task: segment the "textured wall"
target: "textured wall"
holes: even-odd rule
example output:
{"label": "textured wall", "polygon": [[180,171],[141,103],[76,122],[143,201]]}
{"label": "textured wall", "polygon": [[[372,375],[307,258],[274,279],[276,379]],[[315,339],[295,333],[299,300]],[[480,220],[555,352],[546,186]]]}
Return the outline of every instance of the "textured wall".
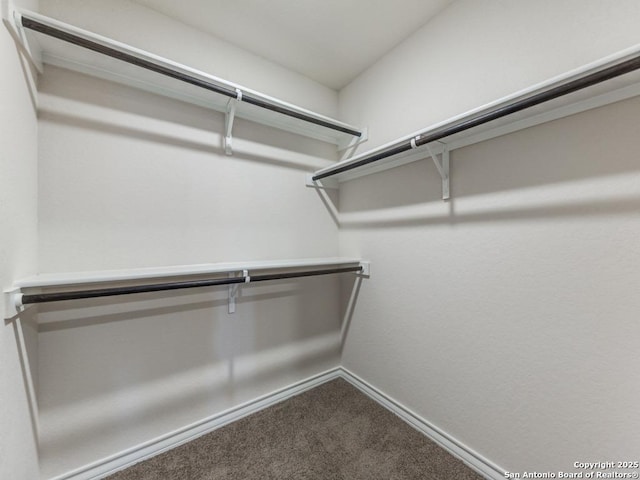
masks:
{"label": "textured wall", "polygon": [[[632,366],[637,365],[638,260],[638,131],[636,99],[453,152],[452,202],[441,203],[434,167],[425,161],[349,183],[340,193],[340,253],[371,258],[375,275],[362,286],[343,352],[343,364],[499,465],[512,471],[566,469],[575,460],[621,459],[638,451],[637,435],[639,391]],[[221,153],[222,115],[52,68],[42,77],[39,146],[39,187],[35,192],[35,119],[15,50],[5,31],[1,69],[11,74],[3,85],[2,125],[2,187],[2,272],[4,284],[34,271],[36,199],[39,195],[39,270],[67,271],[251,259],[336,255],[337,227],[315,192],[302,186],[303,172],[325,165],[334,153],[332,147],[240,121],[237,125],[238,150],[232,158]],[[194,292],[43,307],[38,351],[43,473],[45,478],[114,453],[338,364],[339,337],[337,283],[330,279],[311,279],[246,288],[235,317],[226,314],[225,292]],[[341,120],[371,126],[369,148],[636,43],[637,2],[571,1],[485,1],[458,1],[340,92]],[[42,11],[331,116],[339,109],[335,92],[129,2],[46,1]],[[12,324],[2,332],[2,398],[12,415],[2,415],[1,477],[32,479],[36,475],[35,448]]]}
{"label": "textured wall", "polygon": [[[640,388],[635,372],[640,356],[634,344],[638,337],[640,234],[639,98],[619,103],[455,151],[452,155],[452,201],[440,201],[440,181],[432,162],[426,160],[343,184],[340,194],[341,253],[371,258],[374,275],[361,289],[343,353],[344,365],[501,467],[516,472],[570,470],[575,460],[622,459],[640,451],[638,435]],[[638,3],[586,1],[462,1],[452,5],[341,92],[340,108],[343,121],[369,124],[372,139],[367,149],[637,43]]]}
{"label": "textured wall", "polygon": [[[26,71],[15,44],[7,29],[3,24],[0,28],[0,70],[2,74],[0,85],[0,216],[0,287],[9,288],[15,279],[34,273],[37,253],[37,128],[35,109],[30,96]],[[22,343],[16,335],[19,331],[16,321],[0,323],[0,403],[3,407],[0,413],[0,479],[31,480],[38,477],[38,464],[33,411],[29,407],[29,385],[24,380],[30,376],[29,367],[36,361],[35,336],[30,316],[23,316],[24,345],[29,354],[19,348]],[[0,299],[0,306],[4,310],[3,299]]]}

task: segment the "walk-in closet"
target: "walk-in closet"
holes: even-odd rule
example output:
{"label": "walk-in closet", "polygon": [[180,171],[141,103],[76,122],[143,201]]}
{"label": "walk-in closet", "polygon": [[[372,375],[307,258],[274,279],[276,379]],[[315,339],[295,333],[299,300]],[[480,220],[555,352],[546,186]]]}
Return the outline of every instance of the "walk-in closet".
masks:
{"label": "walk-in closet", "polygon": [[633,0],[353,0],[335,1],[3,0],[0,39],[0,270],[3,320],[0,331],[0,480],[174,480],[331,479],[462,480],[540,478],[640,478],[640,314],[640,2]]}

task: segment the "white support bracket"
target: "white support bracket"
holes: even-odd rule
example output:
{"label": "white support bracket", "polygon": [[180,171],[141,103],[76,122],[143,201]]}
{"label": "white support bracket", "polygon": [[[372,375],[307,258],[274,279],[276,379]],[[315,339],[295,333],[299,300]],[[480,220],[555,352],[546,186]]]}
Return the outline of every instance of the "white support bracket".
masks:
{"label": "white support bracket", "polygon": [[40,52],[32,49],[26,37],[25,29],[21,27],[21,14],[15,7],[12,0],[1,0],[2,18],[3,22],[16,43],[21,52],[33,67],[41,74],[43,73],[43,67]]}
{"label": "white support bracket", "polygon": [[316,181],[312,179],[314,174],[310,173],[306,174],[305,181],[305,185],[311,188],[326,189],[337,190],[339,187],[338,180],[329,178]]}
{"label": "white support bracket", "polygon": [[355,147],[359,145],[368,141],[368,127],[364,127],[360,129],[361,133],[361,136],[356,136],[349,138],[347,142],[339,142],[337,146],[337,151],[342,152],[351,149],[355,149]]}
{"label": "white support bracket", "polygon": [[[231,314],[235,313],[236,309],[236,300],[239,293],[240,282],[235,284],[230,284],[228,288],[228,313]],[[244,283],[250,283],[250,276],[248,270],[244,269],[242,272],[242,276],[244,279]],[[236,278],[236,273],[229,273],[229,278]]]}
{"label": "white support bracket", "polygon": [[[442,181],[442,199],[447,201],[450,197],[450,173],[449,150],[447,145],[443,145],[443,149],[441,155],[441,160],[438,159],[437,154],[434,154],[429,145],[426,145],[427,150],[434,163]],[[412,147],[415,148],[415,140],[419,138],[419,136],[414,139],[411,142]]]}
{"label": "white support bracket", "polygon": [[19,18],[16,11],[12,1],[10,0],[1,0],[2,18],[3,22],[7,28],[14,39],[19,40],[20,36],[19,31],[17,27]]}
{"label": "white support bracket", "polygon": [[9,319],[15,317],[26,309],[29,305],[25,306],[22,302],[22,298],[23,294],[20,288],[14,288],[8,289],[3,291],[4,299],[4,309],[5,307],[4,318]]}
{"label": "white support bracket", "polygon": [[226,155],[232,155],[233,151],[232,146],[232,131],[237,107],[238,103],[242,101],[242,97],[243,95],[240,89],[236,88],[235,90],[237,95],[235,99],[233,98],[229,99],[226,109],[225,120],[224,150]]}
{"label": "white support bracket", "polygon": [[369,278],[371,273],[371,262],[369,261],[361,261],[359,264],[362,269],[359,273],[356,273],[356,276],[365,278]]}

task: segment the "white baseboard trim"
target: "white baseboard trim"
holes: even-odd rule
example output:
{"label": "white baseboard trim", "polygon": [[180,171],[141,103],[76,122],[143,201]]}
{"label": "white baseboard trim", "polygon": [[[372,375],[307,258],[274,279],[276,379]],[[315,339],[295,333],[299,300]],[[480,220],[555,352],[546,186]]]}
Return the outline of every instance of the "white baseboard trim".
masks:
{"label": "white baseboard trim", "polygon": [[363,393],[399,417],[414,428],[426,436],[454,456],[458,458],[482,476],[490,480],[504,480],[504,470],[470,448],[433,425],[406,407],[343,367],[340,367],[340,376]]}
{"label": "white baseboard trim", "polygon": [[258,398],[181,428],[113,455],[55,477],[49,480],[97,480],[153,457],[261,410],[281,402],[336,378],[342,378],[366,395],[399,417],[410,425],[489,480],[497,480],[504,479],[504,470],[500,468],[479,454],[436,427],[384,393],[343,367],[337,367]]}
{"label": "white baseboard trim", "polygon": [[49,480],[96,480],[100,479],[188,442],[230,423],[283,401],[322,384],[342,376],[341,368],[337,367],[283,388],[276,391],[181,428],[113,455],[55,477]]}

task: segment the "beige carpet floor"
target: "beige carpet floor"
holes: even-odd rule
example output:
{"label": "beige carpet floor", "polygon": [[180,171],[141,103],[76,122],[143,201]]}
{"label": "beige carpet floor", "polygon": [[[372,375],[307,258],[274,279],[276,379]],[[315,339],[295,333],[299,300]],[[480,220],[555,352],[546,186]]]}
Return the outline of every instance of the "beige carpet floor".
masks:
{"label": "beige carpet floor", "polygon": [[415,479],[438,480],[481,480],[482,477],[342,379],[338,379],[327,383],[212,432],[188,443],[110,476],[108,480],[258,480],[284,479],[309,480],[411,480]]}

